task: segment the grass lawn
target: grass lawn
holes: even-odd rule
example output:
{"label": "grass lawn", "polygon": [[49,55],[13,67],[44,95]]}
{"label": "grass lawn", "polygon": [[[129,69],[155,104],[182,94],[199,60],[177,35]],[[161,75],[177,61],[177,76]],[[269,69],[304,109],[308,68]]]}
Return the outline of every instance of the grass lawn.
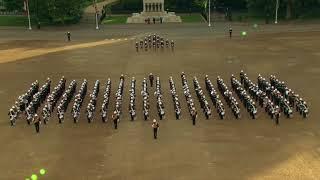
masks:
{"label": "grass lawn", "polygon": [[200,22],[204,22],[204,20],[202,16],[200,15],[202,14],[198,14],[198,13],[196,14],[190,14],[192,15],[188,14],[178,14],[181,18],[183,23],[193,23]]}
{"label": "grass lawn", "polygon": [[28,20],[27,16],[0,16],[0,26],[28,26]]}
{"label": "grass lawn", "polygon": [[126,24],[127,20],[127,18],[130,16],[122,15],[120,16],[108,16],[103,20],[102,24]]}

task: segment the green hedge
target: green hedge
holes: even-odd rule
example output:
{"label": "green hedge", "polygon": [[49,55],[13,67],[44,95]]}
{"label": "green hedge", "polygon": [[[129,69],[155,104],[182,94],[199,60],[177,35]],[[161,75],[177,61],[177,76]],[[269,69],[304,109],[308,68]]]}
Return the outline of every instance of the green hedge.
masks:
{"label": "green hedge", "polygon": [[0,16],[0,26],[28,26],[28,18],[25,16]]}

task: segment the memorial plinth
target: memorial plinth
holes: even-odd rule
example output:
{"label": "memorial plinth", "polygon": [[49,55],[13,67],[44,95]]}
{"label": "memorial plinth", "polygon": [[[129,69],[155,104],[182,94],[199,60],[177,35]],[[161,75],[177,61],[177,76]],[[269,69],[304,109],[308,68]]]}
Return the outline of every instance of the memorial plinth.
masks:
{"label": "memorial plinth", "polygon": [[158,20],[161,19],[163,23],[174,22],[181,22],[181,20],[180,16],[176,16],[174,12],[168,12],[164,10],[164,0],[143,0],[143,12],[139,13],[133,13],[132,16],[127,19],[127,23],[145,23],[147,19],[151,19],[151,22],[154,18]]}

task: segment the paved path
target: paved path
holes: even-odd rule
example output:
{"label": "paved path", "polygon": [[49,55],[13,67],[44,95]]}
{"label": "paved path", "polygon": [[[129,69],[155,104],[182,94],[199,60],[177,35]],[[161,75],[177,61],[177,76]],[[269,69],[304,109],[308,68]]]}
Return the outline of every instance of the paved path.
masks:
{"label": "paved path", "polygon": [[[94,5],[91,5],[87,7],[84,11],[83,17],[81,21],[81,23],[85,23],[94,24],[95,22],[95,9]],[[118,1],[116,0],[107,0],[97,3],[97,7],[100,14],[101,14],[101,10],[103,9],[103,5],[104,6],[111,3]]]}

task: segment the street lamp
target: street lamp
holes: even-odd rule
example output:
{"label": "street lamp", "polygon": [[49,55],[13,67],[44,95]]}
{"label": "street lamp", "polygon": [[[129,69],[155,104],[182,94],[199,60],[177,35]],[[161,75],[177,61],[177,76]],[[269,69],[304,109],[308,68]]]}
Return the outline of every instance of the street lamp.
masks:
{"label": "street lamp", "polygon": [[276,0],[276,11],[275,20],[275,24],[279,23],[278,22],[278,12],[279,4],[279,0]]}
{"label": "street lamp", "polygon": [[209,0],[209,9],[208,22],[209,20],[208,25],[210,28],[211,26],[211,0]]}
{"label": "street lamp", "polygon": [[29,0],[25,1],[25,6],[27,11],[28,19],[28,27],[29,25],[28,29],[31,30],[32,30],[31,23],[30,13],[29,8],[29,1],[27,1]]}
{"label": "street lamp", "polygon": [[94,0],[95,6],[95,11],[96,13],[95,14],[96,18],[95,16],[96,24],[96,30],[100,29],[99,28],[98,19],[98,11],[97,7],[96,0]]}
{"label": "street lamp", "polygon": [[96,11],[96,30],[100,29],[99,28],[98,19],[98,13]]}

